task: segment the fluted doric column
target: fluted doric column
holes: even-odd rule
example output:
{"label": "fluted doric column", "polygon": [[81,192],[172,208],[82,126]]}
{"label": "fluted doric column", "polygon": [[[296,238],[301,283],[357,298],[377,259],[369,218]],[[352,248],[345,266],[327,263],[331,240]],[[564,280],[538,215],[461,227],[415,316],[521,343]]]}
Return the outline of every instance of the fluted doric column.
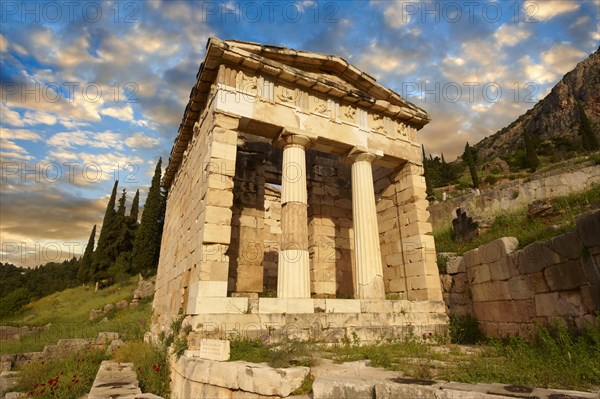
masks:
{"label": "fluted doric column", "polygon": [[372,162],[377,158],[375,154],[354,149],[348,157],[352,164],[351,170],[352,178],[352,195],[355,260],[356,269],[355,278],[356,295],[360,299],[385,299],[385,294],[378,227],[372,171]]}
{"label": "fluted doric column", "polygon": [[280,139],[283,149],[281,198],[281,218],[282,240],[279,253],[277,294],[278,298],[310,298],[310,279],[307,218],[307,193],[305,148],[310,144],[310,139],[302,135],[284,133]]}

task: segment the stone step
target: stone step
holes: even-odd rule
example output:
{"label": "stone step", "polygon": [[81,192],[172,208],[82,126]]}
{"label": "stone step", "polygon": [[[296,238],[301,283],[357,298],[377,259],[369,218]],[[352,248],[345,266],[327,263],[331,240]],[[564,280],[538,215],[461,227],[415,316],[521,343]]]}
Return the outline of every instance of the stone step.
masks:
{"label": "stone step", "polygon": [[87,399],[105,399],[109,398],[114,399],[164,399],[151,393],[142,393],[138,385],[137,376],[133,368],[133,363],[120,363],[113,361],[103,361],[101,364],[89,394],[87,395]]}

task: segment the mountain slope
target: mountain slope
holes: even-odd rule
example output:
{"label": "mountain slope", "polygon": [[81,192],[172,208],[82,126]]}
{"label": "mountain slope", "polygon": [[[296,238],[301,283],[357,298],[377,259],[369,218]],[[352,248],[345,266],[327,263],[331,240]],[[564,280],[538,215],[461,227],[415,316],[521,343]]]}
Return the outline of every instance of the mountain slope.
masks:
{"label": "mountain slope", "polygon": [[496,157],[506,157],[523,147],[523,138],[525,134],[531,134],[536,137],[542,151],[565,155],[569,150],[582,150],[582,138],[579,132],[580,118],[577,103],[582,106],[596,136],[600,139],[600,47],[596,52],[576,66],[572,71],[568,72],[546,97],[508,126],[477,143],[474,147],[478,152],[480,161],[492,159]]}

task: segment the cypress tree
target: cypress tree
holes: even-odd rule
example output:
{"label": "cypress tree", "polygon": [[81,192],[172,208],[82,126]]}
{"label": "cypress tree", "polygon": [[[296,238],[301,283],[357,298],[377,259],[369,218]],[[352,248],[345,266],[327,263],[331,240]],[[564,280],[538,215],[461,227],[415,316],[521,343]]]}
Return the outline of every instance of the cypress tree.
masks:
{"label": "cypress tree", "polygon": [[470,146],[468,142],[467,141],[465,148],[463,159],[467,162],[471,176],[473,184],[473,188],[479,188],[479,181],[473,154]]}
{"label": "cypress tree", "polygon": [[158,264],[164,219],[165,207],[165,196],[162,190],[161,183],[161,169],[162,159],[159,158],[148,194],[138,229],[134,240],[131,263],[133,271],[137,273],[151,274],[156,271]]}
{"label": "cypress tree", "polygon": [[431,183],[431,175],[430,170],[428,165],[428,161],[426,157],[425,152],[424,145],[422,145],[423,170],[423,175],[425,179],[426,185],[426,193],[428,198],[434,196],[434,192]]}
{"label": "cypress tree", "polygon": [[82,258],[81,257],[77,276],[78,280],[83,283],[91,281],[93,273],[92,266],[93,254],[95,242],[96,229],[96,225],[94,225]]}
{"label": "cypress tree", "polygon": [[580,120],[579,128],[579,132],[582,137],[582,144],[584,149],[588,151],[597,151],[600,147],[598,140],[593,131],[584,109],[578,101],[577,108]]}
{"label": "cypress tree", "polygon": [[108,202],[101,229],[96,250],[93,257],[93,279],[97,280],[108,277],[107,270],[117,257],[116,248],[116,241],[118,233],[117,216],[115,210],[116,194],[118,186],[118,181],[115,181],[109,202]]}
{"label": "cypress tree", "polygon": [[539,167],[540,162],[536,152],[536,147],[534,138],[530,133],[525,133],[524,137],[525,149],[525,164],[528,169],[533,172]]}
{"label": "cypress tree", "polygon": [[139,211],[139,189],[138,189],[132,201],[132,203],[129,218],[137,228],[137,223]]}

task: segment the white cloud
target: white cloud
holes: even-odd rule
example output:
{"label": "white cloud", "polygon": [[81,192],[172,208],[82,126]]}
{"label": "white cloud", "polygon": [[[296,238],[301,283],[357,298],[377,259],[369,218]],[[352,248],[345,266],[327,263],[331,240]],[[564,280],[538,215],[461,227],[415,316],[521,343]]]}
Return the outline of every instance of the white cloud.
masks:
{"label": "white cloud", "polygon": [[3,123],[13,126],[24,126],[24,123],[19,113],[11,109],[3,103],[0,106],[0,114]]}
{"label": "white cloud", "polygon": [[45,112],[39,111],[26,111],[24,115],[24,122],[28,125],[35,125],[40,124],[53,125],[57,123],[57,119],[56,115]]}
{"label": "white cloud", "polygon": [[[408,2],[397,1],[394,1],[387,4],[389,4],[385,9],[383,14],[387,25],[392,28],[396,29],[403,28],[411,22],[412,17],[412,13],[410,9],[407,9],[407,6],[409,6]],[[413,6],[418,3],[413,3],[412,7]]]}
{"label": "white cloud", "polygon": [[0,127],[0,137],[3,139],[22,140],[37,141],[43,138],[39,134],[25,129],[11,129],[3,127]]}
{"label": "white cloud", "polygon": [[585,15],[578,17],[577,20],[570,25],[570,28],[578,27],[579,26],[586,25],[591,23],[591,20],[589,16],[588,15]]}
{"label": "white cloud", "polygon": [[404,54],[399,50],[386,48],[379,45],[374,40],[360,55],[357,61],[357,66],[361,69],[367,71],[377,79],[380,79],[382,74],[395,72],[404,75],[408,74],[415,70],[417,66],[417,62]]}
{"label": "white cloud", "polygon": [[69,132],[62,132],[54,134],[47,142],[50,146],[62,149],[72,149],[76,147],[90,146],[94,148],[117,149],[119,150],[123,148],[122,143],[122,139],[120,134],[107,131],[98,133],[89,131],[71,131]]}
{"label": "white cloud", "polygon": [[159,144],[159,140],[155,138],[146,135],[142,133],[138,132],[138,133],[133,134],[133,136],[126,139],[125,142],[126,145],[132,148],[140,147],[145,148],[150,148],[154,147]]}
{"label": "white cloud", "polygon": [[132,106],[128,105],[127,106],[116,108],[118,107],[113,107],[102,109],[99,114],[112,117],[120,120],[127,121],[131,121],[134,119]]}
{"label": "white cloud", "polygon": [[528,0],[523,3],[522,10],[527,19],[544,21],[549,20],[559,15],[576,11],[582,5],[576,1],[552,0],[543,1],[537,0]]}
{"label": "white cloud", "polygon": [[0,52],[4,52],[7,51],[8,46],[8,42],[5,37],[1,34],[0,35]]}
{"label": "white cloud", "polygon": [[540,64],[536,64],[530,56],[526,56],[519,61],[523,67],[524,74],[528,81],[537,83],[538,84],[545,84],[550,83],[555,81],[557,77],[556,73],[548,69],[546,65]]}
{"label": "white cloud", "polygon": [[523,25],[515,25],[503,24],[494,32],[494,37],[498,45],[503,46],[513,46],[522,41],[530,37],[532,33]]}
{"label": "white cloud", "polygon": [[586,53],[568,44],[563,43],[554,46],[540,55],[543,62],[559,74],[564,74],[574,68],[576,64],[584,59],[586,55]]}
{"label": "white cloud", "polygon": [[4,161],[11,159],[14,160],[29,160],[33,159],[26,149],[20,146],[9,140],[0,139],[0,158]]}

